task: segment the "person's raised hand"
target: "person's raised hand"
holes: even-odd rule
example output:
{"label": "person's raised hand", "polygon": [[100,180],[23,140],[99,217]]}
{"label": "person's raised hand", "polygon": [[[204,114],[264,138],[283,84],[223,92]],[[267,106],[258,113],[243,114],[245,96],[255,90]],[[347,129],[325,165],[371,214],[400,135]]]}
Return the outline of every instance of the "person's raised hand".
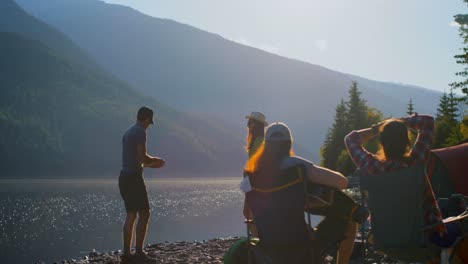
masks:
{"label": "person's raised hand", "polygon": [[165,165],[165,161],[164,159],[155,157],[155,158],[152,159],[152,162],[149,167],[154,168],[160,168],[164,166]]}

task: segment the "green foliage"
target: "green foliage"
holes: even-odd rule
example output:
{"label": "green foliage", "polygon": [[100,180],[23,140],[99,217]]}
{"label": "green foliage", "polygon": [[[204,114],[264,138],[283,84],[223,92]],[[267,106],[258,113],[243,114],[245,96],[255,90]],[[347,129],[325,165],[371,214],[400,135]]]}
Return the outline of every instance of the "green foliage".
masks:
{"label": "green foliage", "polygon": [[461,122],[457,122],[451,127],[447,137],[442,145],[442,147],[446,147],[453,146],[458,144],[462,141],[468,139],[468,115],[464,117],[464,118]]}
{"label": "green foliage", "polygon": [[338,157],[336,164],[336,170],[343,173],[344,175],[348,175],[352,173],[356,168],[348,153],[346,149],[342,150]]}
{"label": "green foliage", "polygon": [[436,120],[435,125],[434,141],[433,148],[440,148],[445,146],[448,138],[452,131],[453,127],[453,125],[448,118],[444,117],[441,117]]}
{"label": "green foliage", "polygon": [[341,103],[337,105],[336,110],[333,126],[328,130],[324,144],[324,145],[321,149],[322,165],[326,167],[335,169],[338,157],[342,149],[344,149],[344,144],[343,139],[348,131],[347,126],[347,113],[348,111],[345,102],[341,99]]}
{"label": "green foliage", "polygon": [[[240,166],[243,159],[242,152],[228,153],[242,144],[240,136],[238,143],[235,137],[219,131],[211,122],[175,110],[143,96],[124,83],[60,55],[48,47],[37,41],[27,39],[16,34],[0,32],[0,87],[2,88],[0,100],[0,176],[25,175],[29,177],[59,175],[66,178],[72,171],[77,177],[103,172],[116,171],[120,167],[121,137],[126,128],[135,122],[136,111],[142,104],[156,109],[156,129],[148,129],[149,149],[154,149],[153,145],[157,145],[157,152],[175,164],[182,164],[179,169],[200,168],[198,172],[209,169],[218,170]],[[238,158],[238,166],[233,160],[226,159],[225,156]],[[209,162],[213,164],[201,169],[202,162]],[[226,141],[226,137],[234,140]]]}
{"label": "green foliage", "polygon": [[458,123],[454,126],[453,126],[448,137],[445,141],[444,147],[452,146],[456,145],[464,139],[463,135],[461,131],[461,123]]}
{"label": "green foliage", "polygon": [[444,94],[441,96],[438,108],[437,107],[436,119],[441,119],[445,116],[449,116],[449,110],[448,104],[449,106],[448,100],[449,100],[447,95],[444,91]]}
{"label": "green foliage", "polygon": [[459,114],[457,105],[459,100],[456,97],[453,91],[452,87],[448,96],[445,92],[441,97],[439,105],[437,110],[434,135],[434,142],[433,147],[438,148],[455,145],[464,138],[460,131],[461,127],[458,118]]}
{"label": "green foliage", "polygon": [[[346,102],[342,100],[336,108],[333,126],[328,131],[323,145],[321,148],[321,165],[331,169],[339,171],[345,175],[348,175],[355,170],[355,166],[349,156],[344,144],[344,138],[350,131],[365,128],[381,121],[382,119],[382,113],[375,109],[369,108],[361,97],[361,93],[358,89],[357,82],[353,82],[349,90],[349,100]],[[367,143],[366,147],[372,151],[377,151],[377,142],[373,141]]]}
{"label": "green foliage", "polygon": [[468,139],[468,115],[466,115],[460,124],[460,131],[464,139]]}
{"label": "green foliage", "polygon": [[[468,14],[459,14],[454,16],[455,22],[460,25],[459,30],[459,35],[463,41],[464,47],[461,48],[461,53],[454,56],[456,63],[463,66],[463,70],[456,73],[456,75],[464,79],[458,82],[451,83],[450,86],[455,89],[460,89],[465,95],[463,99],[468,105]],[[468,1],[464,0],[465,3],[468,3]]]}
{"label": "green foliage", "polygon": [[447,113],[448,117],[450,118],[452,122],[456,123],[459,115],[458,113],[458,109],[459,110],[457,106],[459,101],[459,98],[456,97],[453,91],[453,88],[451,88],[450,91],[448,98]]}
{"label": "green foliage", "polygon": [[[2,172],[15,174],[24,170],[33,170],[37,173],[75,167],[76,162],[96,166],[99,162],[99,156],[106,152],[98,147],[104,148],[109,146],[99,141],[99,133],[108,133],[110,139],[119,142],[115,135],[121,128],[112,119],[122,121],[122,110],[105,114],[95,109],[106,109],[107,105],[114,104],[118,106],[107,110],[127,109],[135,96],[131,96],[131,90],[123,85],[103,75],[96,74],[80,64],[65,59],[38,41],[32,41],[11,33],[0,33],[0,64],[2,95],[0,99],[0,125],[2,133],[0,140],[0,158],[7,162],[2,162]],[[127,102],[118,101],[114,93],[120,90],[127,90]],[[107,166],[105,158],[101,164]],[[117,149],[114,147],[109,149],[111,151]]]}
{"label": "green foliage", "polygon": [[361,92],[358,90],[356,81],[353,81],[351,86],[349,90],[349,99],[346,104],[349,111],[347,111],[347,120],[346,120],[348,128],[357,129],[361,129],[367,126],[367,110],[366,101],[361,98]]}
{"label": "green foliage", "polygon": [[410,98],[409,101],[407,109],[407,115],[413,115],[414,111],[413,102],[412,103],[412,98]]}

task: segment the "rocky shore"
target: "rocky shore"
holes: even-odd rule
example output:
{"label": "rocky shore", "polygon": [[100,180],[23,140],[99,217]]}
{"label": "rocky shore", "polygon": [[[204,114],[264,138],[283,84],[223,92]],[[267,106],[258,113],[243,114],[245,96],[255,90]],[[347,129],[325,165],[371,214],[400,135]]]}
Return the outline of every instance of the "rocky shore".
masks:
{"label": "rocky shore", "polygon": [[[145,261],[137,261],[135,260],[129,263],[136,264],[151,264],[162,263],[167,264],[198,263],[215,264],[223,263],[223,257],[225,253],[233,243],[239,239],[238,237],[231,237],[227,238],[218,238],[205,241],[181,241],[160,243],[148,245],[145,249],[150,259]],[[71,260],[56,262],[54,263],[67,264],[83,264],[87,263],[118,264],[122,263],[120,260],[121,251],[107,252],[99,252],[93,251],[79,260]],[[37,264],[43,264],[43,262],[37,262]]]}
{"label": "rocky shore", "polygon": [[[239,237],[229,237],[227,238],[217,238],[209,240],[199,241],[181,241],[160,243],[148,245],[145,249],[150,259],[143,261],[139,261],[135,260],[131,262],[124,263],[140,264],[191,264],[216,264],[223,263],[223,256],[233,243],[240,239]],[[79,260],[66,260],[54,263],[61,264],[86,264],[90,263],[105,264],[118,264],[123,263],[120,259],[122,252],[120,250],[111,252],[99,252],[93,251]],[[398,263],[385,256],[370,250],[366,260],[370,263]],[[349,263],[353,264],[362,263],[359,257],[357,257]],[[333,258],[329,256],[326,260],[330,263],[332,263]],[[359,254],[359,248],[356,248],[356,254]],[[35,264],[44,264],[44,262],[38,262]]]}

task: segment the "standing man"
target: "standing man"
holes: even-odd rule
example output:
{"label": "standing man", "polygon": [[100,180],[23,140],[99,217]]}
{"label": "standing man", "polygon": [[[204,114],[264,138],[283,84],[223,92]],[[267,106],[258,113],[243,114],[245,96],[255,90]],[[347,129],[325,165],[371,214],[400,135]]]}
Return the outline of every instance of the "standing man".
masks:
{"label": "standing man", "polygon": [[[137,122],[126,131],[122,139],[122,168],[119,179],[119,185],[120,193],[124,201],[127,214],[123,228],[124,253],[121,260],[130,260],[131,258],[146,259],[147,255],[143,250],[150,214],[150,210],[147,192],[143,176],[143,167],[158,168],[164,166],[165,162],[163,159],[148,155],[146,149],[146,129],[153,123],[153,110],[146,107],[141,107],[138,112],[137,117]],[[136,247],[135,256],[131,256],[131,248],[134,226],[137,216],[138,218],[136,229]]]}

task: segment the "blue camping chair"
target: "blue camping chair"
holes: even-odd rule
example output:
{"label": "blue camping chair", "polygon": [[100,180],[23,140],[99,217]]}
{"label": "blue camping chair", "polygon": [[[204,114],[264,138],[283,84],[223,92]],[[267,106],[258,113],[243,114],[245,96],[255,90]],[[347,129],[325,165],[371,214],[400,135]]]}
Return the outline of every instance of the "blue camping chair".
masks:
{"label": "blue camping chair", "polygon": [[[425,173],[424,166],[416,166],[376,175],[361,174],[360,179],[361,192],[363,196],[363,203],[367,204],[371,214],[371,231],[367,241],[377,250],[383,252],[393,258],[401,261],[418,262],[424,262],[439,257],[442,248],[436,246],[429,241],[427,229],[431,227],[424,226],[423,198],[424,200]],[[463,240],[463,234],[458,239],[454,240],[458,243]],[[457,247],[454,243],[451,247]]]}
{"label": "blue camping chair", "polygon": [[[247,201],[254,216],[254,220],[246,220],[246,224],[255,222],[258,232],[259,238],[252,237],[247,227],[249,246],[249,263],[330,263],[324,260],[328,256],[335,256],[340,242],[344,239],[344,234],[347,222],[352,218],[357,206],[356,202],[341,191],[328,187],[311,184],[304,178],[305,172],[304,166],[296,166],[283,171],[277,178],[268,180],[263,182],[251,180],[253,190],[247,194]],[[327,217],[315,228],[311,227],[310,214],[323,215]],[[305,221],[304,211],[306,212],[308,221]]]}

